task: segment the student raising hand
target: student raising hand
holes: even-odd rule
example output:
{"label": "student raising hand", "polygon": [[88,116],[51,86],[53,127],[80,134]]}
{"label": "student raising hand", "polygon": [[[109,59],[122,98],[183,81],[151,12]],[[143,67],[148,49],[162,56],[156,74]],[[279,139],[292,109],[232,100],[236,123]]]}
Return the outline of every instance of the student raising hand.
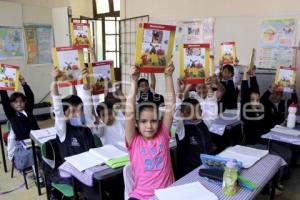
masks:
{"label": "student raising hand", "polygon": [[19,79],[20,83],[23,85],[26,83],[25,78],[21,75],[20,74]]}

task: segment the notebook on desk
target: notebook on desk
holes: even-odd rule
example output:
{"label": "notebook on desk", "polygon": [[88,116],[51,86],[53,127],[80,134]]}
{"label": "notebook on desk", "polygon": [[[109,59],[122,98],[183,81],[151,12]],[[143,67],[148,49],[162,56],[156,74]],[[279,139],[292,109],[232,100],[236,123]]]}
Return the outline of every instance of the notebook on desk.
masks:
{"label": "notebook on desk", "polygon": [[243,169],[244,168],[248,168],[252,167],[255,163],[264,157],[269,153],[268,150],[262,150],[254,148],[244,146],[236,145],[237,146],[230,147],[225,150],[218,155],[218,156],[226,158],[235,159],[238,161],[242,162]]}
{"label": "notebook on desk", "polygon": [[100,165],[105,163],[106,164],[112,168],[123,166],[128,163],[128,154],[112,145],[105,145],[105,146],[97,148],[90,149],[89,151],[83,153],[68,157],[65,158],[65,160],[76,168],[77,170],[82,171],[95,166]]}
{"label": "notebook on desk", "polygon": [[156,197],[160,200],[217,200],[218,198],[215,194],[211,192],[207,189],[199,182],[194,182],[186,184],[177,186],[169,187],[168,188],[155,190],[155,193]]}
{"label": "notebook on desk", "polygon": [[32,130],[30,134],[31,134],[31,136],[35,138],[37,140],[42,144],[52,139],[56,138],[56,134],[57,132],[55,128],[56,127],[50,127],[52,128],[48,128],[36,130]]}
{"label": "notebook on desk", "polygon": [[298,137],[299,135],[300,137],[300,130],[293,129],[285,127],[286,126],[276,125],[275,127],[271,129],[271,131],[276,132],[283,134],[294,136]]}

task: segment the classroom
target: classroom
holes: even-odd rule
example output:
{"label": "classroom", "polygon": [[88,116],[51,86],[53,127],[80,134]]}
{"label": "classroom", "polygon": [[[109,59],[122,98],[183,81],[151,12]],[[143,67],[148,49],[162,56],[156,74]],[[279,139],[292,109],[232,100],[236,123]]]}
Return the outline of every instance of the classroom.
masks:
{"label": "classroom", "polygon": [[250,200],[300,200],[300,104],[298,100],[300,94],[300,2],[296,0],[254,0],[250,1],[234,0],[221,1],[217,0],[51,0],[0,0],[0,200],[57,200],[68,199],[83,200]]}

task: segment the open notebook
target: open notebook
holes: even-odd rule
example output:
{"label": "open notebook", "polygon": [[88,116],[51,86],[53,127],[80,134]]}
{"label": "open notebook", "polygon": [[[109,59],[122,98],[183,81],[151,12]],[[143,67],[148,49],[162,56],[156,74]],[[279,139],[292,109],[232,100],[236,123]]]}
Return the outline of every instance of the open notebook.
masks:
{"label": "open notebook", "polygon": [[193,182],[191,183],[177,186],[169,187],[168,188],[155,190],[155,194],[158,199],[161,200],[218,200],[218,197],[213,193],[208,190],[199,182]]}
{"label": "open notebook", "polygon": [[244,168],[249,168],[254,165],[254,164],[265,156],[269,153],[268,150],[262,150],[244,146],[236,145],[237,146],[230,147],[225,150],[218,155],[221,157],[235,159],[241,162],[242,162],[243,169]]}
{"label": "open notebook", "polygon": [[105,145],[105,146],[97,148],[90,149],[89,151],[83,153],[68,157],[65,158],[66,161],[72,165],[77,169],[80,171],[82,171],[95,166],[105,163],[111,167],[114,168],[118,167],[123,166],[128,163],[128,154],[125,152],[120,150],[114,146],[112,145]]}
{"label": "open notebook", "polygon": [[33,137],[37,140],[42,144],[52,139],[56,138],[56,134],[57,132],[55,128],[56,127],[52,127],[43,129],[35,130],[31,130],[31,133],[30,133],[32,137]]}
{"label": "open notebook", "polygon": [[280,125],[276,125],[272,130],[271,128],[271,131],[276,132],[283,134],[294,136],[298,136],[296,137],[300,136],[300,130],[293,129],[285,127]]}

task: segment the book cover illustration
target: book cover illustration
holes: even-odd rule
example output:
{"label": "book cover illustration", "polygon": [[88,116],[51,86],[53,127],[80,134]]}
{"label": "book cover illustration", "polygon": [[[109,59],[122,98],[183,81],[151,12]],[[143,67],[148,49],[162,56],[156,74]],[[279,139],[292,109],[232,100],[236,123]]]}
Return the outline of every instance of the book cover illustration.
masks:
{"label": "book cover illustration", "polygon": [[19,81],[20,71],[19,66],[10,65],[6,64],[1,64],[0,67],[0,90],[14,91],[18,91],[19,87]]}
{"label": "book cover illustration", "polygon": [[220,53],[220,60],[223,64],[235,64],[236,56],[236,46],[235,42],[223,42],[222,44],[221,42]]}
{"label": "book cover illustration", "polygon": [[93,95],[96,95],[104,93],[105,89],[112,88],[112,86],[115,81],[115,76],[114,72],[113,61],[109,60],[104,61],[91,63],[89,63],[89,73],[91,74],[90,81],[91,86]]}
{"label": "book cover illustration", "polygon": [[137,32],[136,50],[135,55],[136,55],[135,60],[136,65],[140,66],[140,72],[147,73],[163,73],[165,67],[171,58],[173,49],[175,36],[176,26],[168,25],[157,24],[145,23],[140,23]]}
{"label": "book cover illustration", "polygon": [[73,47],[56,47],[58,48],[53,48],[53,52],[52,54],[54,63],[54,67],[58,67],[63,73],[63,76],[59,79],[58,84],[59,87],[66,87],[68,86],[82,84],[84,80],[83,81],[81,69],[84,67],[83,50],[79,48]]}
{"label": "book cover illustration", "polygon": [[91,45],[91,41],[90,24],[88,23],[72,23],[70,24],[71,30],[72,45],[76,47],[89,48]]}
{"label": "book cover illustration", "polygon": [[209,63],[210,51],[209,44],[183,44],[180,48],[180,55],[179,59],[180,67],[180,77],[186,85],[187,84],[191,84],[204,83],[206,78],[209,76]]}
{"label": "book cover illustration", "polygon": [[293,87],[295,86],[296,76],[296,68],[295,68],[291,66],[287,67],[281,66],[282,67],[278,67],[276,72],[275,79],[275,83],[277,86],[277,90],[291,92]]}

